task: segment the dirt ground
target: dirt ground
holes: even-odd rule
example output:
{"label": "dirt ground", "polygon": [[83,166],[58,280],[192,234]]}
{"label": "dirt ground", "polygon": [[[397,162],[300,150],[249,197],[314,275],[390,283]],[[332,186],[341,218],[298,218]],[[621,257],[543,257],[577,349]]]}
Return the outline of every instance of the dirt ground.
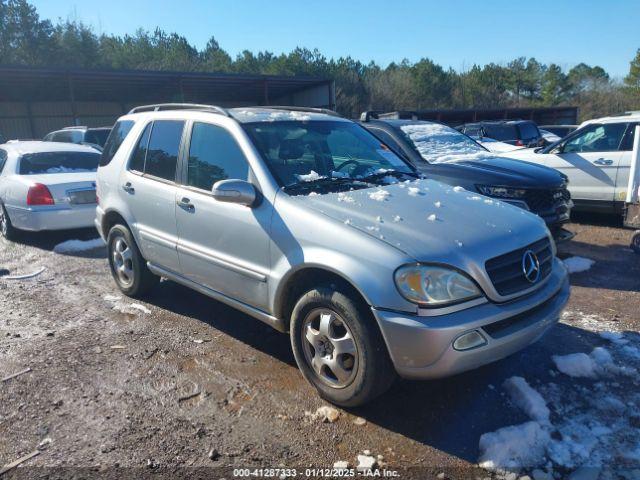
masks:
{"label": "dirt ground", "polygon": [[[67,239],[95,237],[91,231],[25,236],[18,244],[0,240],[0,267],[17,276],[46,266],[45,272],[30,280],[0,279],[0,378],[29,369],[26,373],[0,383],[0,468],[34,451],[39,453],[6,474],[7,478],[117,476],[233,478],[233,468],[297,468],[299,477],[306,467],[330,468],[339,460],[355,466],[357,455],[367,450],[403,478],[434,478],[443,473],[448,478],[484,478],[492,475],[477,466],[481,434],[524,421],[524,414],[508,402],[500,386],[507,378],[519,374],[535,384],[552,380],[552,355],[589,351],[605,342],[584,322],[585,314],[627,333],[640,331],[640,258],[628,248],[632,232],[606,222],[595,225],[572,223],[577,238],[560,249],[562,258],[577,255],[596,260],[590,271],[571,275],[572,295],[564,320],[539,342],[519,354],[480,369],[448,379],[428,382],[398,381],[391,391],[367,407],[341,411],[338,420],[329,424],[307,415],[325,404],[297,371],[287,336],[210,298],[165,280],[144,303],[122,298],[109,274],[104,249],[65,255],[52,252],[53,246]],[[637,389],[637,382],[625,386]]]}

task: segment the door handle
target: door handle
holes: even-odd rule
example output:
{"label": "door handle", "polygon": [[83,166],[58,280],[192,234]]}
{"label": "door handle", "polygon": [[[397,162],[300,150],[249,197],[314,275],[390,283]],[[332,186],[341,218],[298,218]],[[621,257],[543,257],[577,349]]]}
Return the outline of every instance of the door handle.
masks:
{"label": "door handle", "polygon": [[194,210],[195,206],[191,203],[189,198],[185,197],[184,197],[176,202],[178,206],[184,209],[189,211]]}
{"label": "door handle", "polygon": [[599,158],[593,162],[594,164],[604,166],[612,165],[613,164],[613,160],[601,158]]}
{"label": "door handle", "polygon": [[126,182],[122,187],[124,191],[131,194],[135,193],[135,189],[132,185],[131,182]]}

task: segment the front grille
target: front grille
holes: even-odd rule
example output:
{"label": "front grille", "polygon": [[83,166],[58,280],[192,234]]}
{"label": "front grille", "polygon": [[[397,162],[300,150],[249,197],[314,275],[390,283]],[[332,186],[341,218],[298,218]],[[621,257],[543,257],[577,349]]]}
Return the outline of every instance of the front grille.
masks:
{"label": "front grille", "polygon": [[533,286],[524,275],[522,268],[522,261],[524,253],[529,249],[537,255],[540,266],[540,276],[537,283],[539,283],[550,274],[552,266],[552,249],[549,241],[547,237],[527,246],[489,260],[485,264],[485,268],[496,290],[499,294],[504,296],[513,294],[527,289]]}
{"label": "front grille", "polygon": [[563,210],[563,211],[557,213],[564,213],[568,208],[568,204],[570,200],[570,193],[566,187],[559,187],[561,188],[547,189],[528,189],[524,199],[531,211],[538,214],[545,212]]}

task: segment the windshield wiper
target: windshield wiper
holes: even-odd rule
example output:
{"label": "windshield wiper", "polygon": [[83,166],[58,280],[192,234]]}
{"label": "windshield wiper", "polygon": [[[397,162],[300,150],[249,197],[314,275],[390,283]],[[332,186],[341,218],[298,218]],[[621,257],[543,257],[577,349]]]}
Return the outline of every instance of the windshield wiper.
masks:
{"label": "windshield wiper", "polygon": [[322,177],[309,181],[304,181],[292,183],[284,186],[283,189],[290,192],[295,191],[301,192],[337,186],[343,188],[347,186],[367,187],[363,180],[349,177]]}
{"label": "windshield wiper", "polygon": [[362,177],[361,180],[366,181],[372,181],[381,180],[388,176],[391,176],[396,178],[404,176],[409,176],[413,178],[419,178],[418,174],[414,172],[405,172],[397,170],[388,170],[383,172],[379,172],[368,175]]}

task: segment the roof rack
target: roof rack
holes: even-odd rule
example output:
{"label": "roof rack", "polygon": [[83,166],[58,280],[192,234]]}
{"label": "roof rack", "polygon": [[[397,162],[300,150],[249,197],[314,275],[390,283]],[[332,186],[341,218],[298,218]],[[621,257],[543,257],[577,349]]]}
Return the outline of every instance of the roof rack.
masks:
{"label": "roof rack", "polygon": [[360,117],[360,121],[363,122],[368,122],[372,119],[379,119],[380,111],[366,111],[361,113]]}
{"label": "roof rack", "polygon": [[87,126],[69,126],[67,127],[63,127],[62,130],[67,130],[80,129],[84,129],[89,127]]}
{"label": "roof rack", "polygon": [[219,114],[230,117],[228,111],[218,106],[201,104],[183,103],[165,103],[161,104],[155,104],[140,106],[132,109],[127,113],[131,114],[143,112],[158,111],[181,110],[201,110]]}
{"label": "roof rack", "polygon": [[309,107],[289,106],[274,106],[268,105],[266,106],[254,107],[256,108],[260,108],[281,110],[285,110],[301,112],[318,113],[324,114],[337,117],[342,117],[340,114],[333,110],[322,108]]}

